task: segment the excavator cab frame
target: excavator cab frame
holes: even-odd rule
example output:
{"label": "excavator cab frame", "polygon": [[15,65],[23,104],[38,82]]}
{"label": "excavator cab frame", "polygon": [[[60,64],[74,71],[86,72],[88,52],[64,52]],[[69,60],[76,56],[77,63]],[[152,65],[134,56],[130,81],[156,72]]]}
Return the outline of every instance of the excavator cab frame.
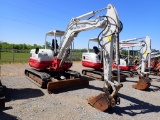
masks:
{"label": "excavator cab frame", "polygon": [[[47,43],[46,45],[47,41],[47,38],[50,36],[55,38],[52,38],[51,48],[48,48],[51,49],[52,49],[54,53],[53,52],[54,56],[58,56],[57,55],[59,51],[59,47],[62,42],[62,40],[65,34],[65,31],[57,30],[52,30],[54,31],[50,31],[46,33],[45,40],[45,49],[48,49],[47,47]],[[69,50],[70,55],[69,55],[67,60],[71,62],[72,62],[72,49],[74,45],[74,44],[75,43],[71,44],[70,51]]]}

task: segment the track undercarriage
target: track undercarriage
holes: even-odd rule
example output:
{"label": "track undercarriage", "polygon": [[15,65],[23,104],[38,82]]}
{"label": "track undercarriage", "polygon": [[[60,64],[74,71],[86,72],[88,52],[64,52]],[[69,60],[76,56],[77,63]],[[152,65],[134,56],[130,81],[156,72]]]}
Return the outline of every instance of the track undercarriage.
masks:
{"label": "track undercarriage", "polygon": [[[90,69],[84,69],[83,71],[82,69],[82,74],[85,75],[94,77],[102,80],[103,81],[104,81],[104,77],[103,70],[102,69],[98,70]],[[112,79],[116,80],[117,82],[118,78],[117,71],[115,70],[113,70],[112,73]],[[122,82],[126,81],[126,75],[125,74],[121,74],[120,77],[120,81]]]}
{"label": "track undercarriage", "polygon": [[43,88],[47,88],[49,94],[50,93],[54,93],[63,92],[63,91],[75,89],[87,87],[89,86],[89,82],[88,78],[80,75],[81,74],[75,71],[69,70],[61,72],[47,71],[48,72],[38,71],[36,70],[31,68],[27,68],[26,70],[25,68],[25,74],[29,79],[35,83],[40,87]]}

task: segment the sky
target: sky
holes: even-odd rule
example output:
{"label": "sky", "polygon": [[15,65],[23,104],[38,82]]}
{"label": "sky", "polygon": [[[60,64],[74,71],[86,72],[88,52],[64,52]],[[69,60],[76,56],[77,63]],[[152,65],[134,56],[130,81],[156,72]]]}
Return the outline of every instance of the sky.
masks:
{"label": "sky", "polygon": [[[0,0],[0,41],[5,42],[17,44],[28,44],[32,45],[35,44],[40,45],[44,45],[45,37],[46,33],[52,30],[61,30],[65,31],[67,26],[70,22],[71,19],[91,11],[95,11],[104,8],[109,4],[114,5],[118,13],[120,19],[123,24],[123,29],[120,34],[120,40],[124,40],[126,39],[143,37],[148,36],[151,38],[151,45],[152,49],[160,50],[160,14],[159,10],[160,0],[86,0],[88,1],[80,0]],[[84,31],[79,33],[77,37],[74,40],[74,48],[79,49],[88,48],[88,40],[91,38],[97,37],[97,30],[90,30],[88,31]],[[106,11],[102,14],[105,15]]]}

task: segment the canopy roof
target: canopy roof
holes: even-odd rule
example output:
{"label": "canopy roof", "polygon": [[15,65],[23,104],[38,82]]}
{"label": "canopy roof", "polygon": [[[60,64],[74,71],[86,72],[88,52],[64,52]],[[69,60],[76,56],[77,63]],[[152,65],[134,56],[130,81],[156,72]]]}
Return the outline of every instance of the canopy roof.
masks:
{"label": "canopy roof", "polygon": [[64,35],[66,33],[63,31],[58,30],[54,30],[52,31],[51,31],[47,33],[46,32],[46,36],[55,36],[60,37]]}
{"label": "canopy roof", "polygon": [[90,38],[89,41],[98,42],[98,38]]}

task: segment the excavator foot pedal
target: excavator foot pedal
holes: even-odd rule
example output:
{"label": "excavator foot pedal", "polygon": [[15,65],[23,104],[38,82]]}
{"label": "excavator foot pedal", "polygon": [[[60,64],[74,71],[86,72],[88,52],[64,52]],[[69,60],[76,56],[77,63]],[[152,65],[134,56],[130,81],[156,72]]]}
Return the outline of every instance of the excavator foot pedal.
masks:
{"label": "excavator foot pedal", "polygon": [[139,76],[139,81],[136,83],[138,84],[132,85],[133,88],[141,90],[145,90],[149,88],[151,84],[150,82],[150,78],[146,77],[143,77]]}
{"label": "excavator foot pedal", "polygon": [[111,103],[107,102],[107,98],[105,94],[106,93],[102,93],[97,96],[93,96],[86,99],[88,101],[88,105],[89,104],[93,107],[101,111],[104,111],[108,109],[109,107],[110,109],[110,104]]}

